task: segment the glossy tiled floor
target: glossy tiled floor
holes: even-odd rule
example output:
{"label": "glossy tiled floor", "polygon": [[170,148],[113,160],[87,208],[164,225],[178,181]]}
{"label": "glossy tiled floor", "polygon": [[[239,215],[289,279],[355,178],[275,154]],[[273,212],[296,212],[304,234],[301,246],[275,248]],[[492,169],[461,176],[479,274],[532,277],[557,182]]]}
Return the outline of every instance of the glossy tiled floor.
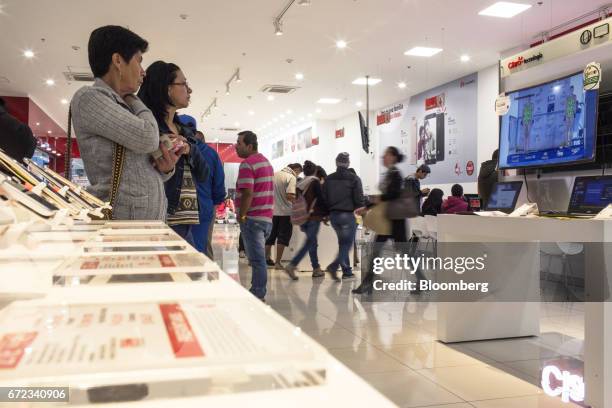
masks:
{"label": "glossy tiled floor", "polygon": [[[488,408],[549,408],[574,406],[545,395],[539,386],[542,367],[551,364],[562,367],[582,367],[584,317],[582,304],[560,303],[541,303],[541,337],[528,338],[472,342],[448,345],[435,341],[436,320],[436,304],[423,302],[393,303],[362,302],[360,296],[353,296],[350,292],[360,281],[332,282],[329,278],[313,280],[309,273],[301,273],[299,281],[293,282],[281,271],[270,269],[266,301],[270,306],[328,349],[332,354],[401,407]],[[246,260],[237,258],[238,230],[236,226],[216,225],[214,237],[215,259],[225,271],[235,276],[245,287],[249,288],[250,272]]]}

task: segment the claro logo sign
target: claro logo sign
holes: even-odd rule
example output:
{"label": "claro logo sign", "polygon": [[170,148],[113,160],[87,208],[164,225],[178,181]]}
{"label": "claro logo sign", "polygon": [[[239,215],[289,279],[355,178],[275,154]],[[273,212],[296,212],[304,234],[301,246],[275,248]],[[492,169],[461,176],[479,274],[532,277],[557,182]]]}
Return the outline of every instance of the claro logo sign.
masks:
{"label": "claro logo sign", "polygon": [[528,58],[524,58],[523,56],[518,57],[517,59],[508,63],[508,68],[511,70],[519,67],[523,65],[524,64],[528,64],[528,63],[540,61],[543,57],[543,53],[539,53],[537,54],[532,56]]}

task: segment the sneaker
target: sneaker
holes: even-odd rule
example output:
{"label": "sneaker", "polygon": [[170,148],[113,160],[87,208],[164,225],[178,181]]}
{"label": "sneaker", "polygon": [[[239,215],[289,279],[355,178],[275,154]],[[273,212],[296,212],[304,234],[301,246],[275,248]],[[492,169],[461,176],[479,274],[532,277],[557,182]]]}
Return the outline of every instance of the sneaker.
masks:
{"label": "sneaker", "polygon": [[291,264],[288,264],[284,269],[284,271],[288,274],[291,279],[295,281],[299,279],[298,278],[295,273],[297,267]]}
{"label": "sneaker", "polygon": [[335,270],[331,270],[328,265],[328,267],[326,269],[326,273],[327,271],[330,275],[331,279],[337,282],[340,282],[340,280],[337,275],[337,271]]}
{"label": "sneaker", "polygon": [[319,267],[320,268],[315,268],[312,273],[312,277],[315,278],[323,277],[325,274],[323,270]]}
{"label": "sneaker", "polygon": [[282,270],[286,268],[280,263],[276,263],[278,264],[274,264],[274,269]]}
{"label": "sneaker", "polygon": [[350,280],[355,278],[355,275],[351,273],[352,274],[344,274],[343,272],[342,279],[343,280]]}
{"label": "sneaker", "polygon": [[266,262],[267,265],[270,266],[275,266],[275,264],[273,260],[269,259],[267,259]]}
{"label": "sneaker", "polygon": [[239,258],[246,258],[246,254],[245,251],[239,251]]}

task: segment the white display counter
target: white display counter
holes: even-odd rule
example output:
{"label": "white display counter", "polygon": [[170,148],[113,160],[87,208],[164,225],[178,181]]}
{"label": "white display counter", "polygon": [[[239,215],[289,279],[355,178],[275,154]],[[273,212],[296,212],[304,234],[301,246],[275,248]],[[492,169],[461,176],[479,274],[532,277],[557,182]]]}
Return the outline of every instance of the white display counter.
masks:
{"label": "white display counter", "polygon": [[[524,283],[525,288],[539,287],[540,272],[538,242],[574,242],[607,243],[612,242],[612,220],[576,219],[493,217],[450,215],[438,215],[437,220],[438,242],[464,242],[525,243],[526,252],[520,254],[522,259],[527,260],[528,267],[519,268],[516,263],[495,264],[501,268],[496,273],[511,274]],[[452,342],[539,335],[539,302],[498,302],[484,301],[471,303],[438,303],[438,339],[444,342]],[[585,307],[585,347],[584,362],[585,382],[587,386],[587,402],[595,407],[612,407],[612,304],[609,299],[605,302],[586,302]],[[604,251],[585,253],[586,262],[585,285],[587,294],[599,292],[612,282],[612,251]],[[590,275],[589,271],[599,271]]]}
{"label": "white display counter", "polygon": [[[113,235],[108,228],[91,227],[91,235],[83,235],[77,240],[50,232],[48,236],[38,235],[37,245],[47,245],[44,262],[29,259],[23,262],[37,262],[38,298],[0,303],[0,341],[0,349],[8,346],[17,359],[0,368],[0,386],[55,385],[72,385],[74,393],[72,404],[89,406],[87,390],[108,386],[134,386],[138,389],[147,389],[148,398],[135,402],[112,402],[113,407],[240,406],[248,405],[285,406],[314,406],[323,400],[328,404],[349,404],[385,407],[394,405],[328,353],[325,349],[266,305],[254,297],[210,260],[202,256],[202,270],[211,273],[208,279],[192,280],[189,275],[196,270],[189,264],[186,272],[180,272],[178,261],[187,262],[186,257],[200,255],[184,246],[160,256],[161,267],[155,266],[150,275],[168,274],[173,277],[169,282],[133,283],[122,281],[111,283],[114,276],[145,276],[142,270],[130,275],[125,263],[137,262],[140,269],[146,269],[152,254],[159,254],[160,245],[177,243],[172,232],[155,244],[157,251],[126,252],[123,239],[102,239],[101,236],[127,236],[144,246],[146,234],[127,229],[127,235]],[[83,248],[100,248],[100,243],[120,242],[121,252],[88,254]],[[84,270],[95,277],[90,280],[68,279],[60,285],[51,285],[52,279],[66,275],[67,264],[72,268],[71,277],[80,277]],[[4,292],[4,299],[26,297],[24,286],[16,285],[14,293]],[[12,273],[13,261],[0,259],[0,274]],[[182,319],[173,333],[170,327],[182,316],[188,316],[186,329]],[[167,228],[156,227],[151,234],[170,232]],[[73,358],[72,350],[82,350],[79,358]],[[194,333],[198,344],[192,342]]]}

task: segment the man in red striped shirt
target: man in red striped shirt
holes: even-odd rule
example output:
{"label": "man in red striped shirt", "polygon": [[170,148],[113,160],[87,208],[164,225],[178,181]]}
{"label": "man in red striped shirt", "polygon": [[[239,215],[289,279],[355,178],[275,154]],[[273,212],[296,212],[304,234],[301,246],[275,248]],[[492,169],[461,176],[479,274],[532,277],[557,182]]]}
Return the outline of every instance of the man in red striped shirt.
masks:
{"label": "man in red striped shirt", "polygon": [[238,134],[236,149],[238,156],[244,159],[239,168],[238,178],[236,184],[236,197],[235,204],[238,211],[238,218],[247,256],[252,266],[251,293],[263,301],[266,295],[267,275],[267,270],[265,254],[265,242],[271,233],[274,202],[274,172],[273,168],[265,156],[258,152],[257,135],[251,131],[243,131]]}

